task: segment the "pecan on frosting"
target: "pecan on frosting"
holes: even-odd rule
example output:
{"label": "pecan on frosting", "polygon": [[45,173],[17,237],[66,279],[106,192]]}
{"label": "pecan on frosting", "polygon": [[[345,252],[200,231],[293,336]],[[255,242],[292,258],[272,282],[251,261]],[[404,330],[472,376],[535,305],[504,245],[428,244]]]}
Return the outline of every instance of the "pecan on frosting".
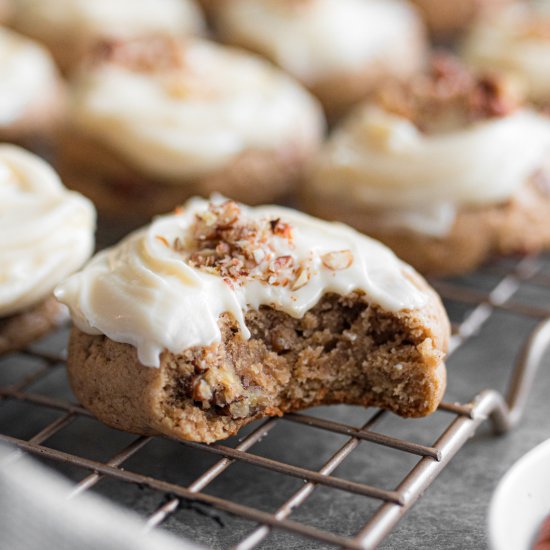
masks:
{"label": "pecan on frosting", "polygon": [[193,46],[193,41],[189,39],[163,36],[157,36],[148,39],[116,40],[103,41],[98,44],[90,58],[90,63],[94,66],[109,64],[157,80],[165,93],[175,99],[184,100],[192,98],[212,99],[224,93],[226,82],[216,80],[216,74],[212,67],[192,61],[189,53]]}
{"label": "pecan on frosting", "polygon": [[433,57],[429,70],[425,73],[416,76],[406,83],[391,83],[381,89],[377,96],[377,103],[385,110],[411,120],[422,131],[429,134],[455,130],[476,121],[506,116],[516,110],[520,105],[520,100],[512,83],[503,76],[491,73],[476,75],[451,56],[446,54],[438,54]]}
{"label": "pecan on frosting", "polygon": [[[221,277],[231,286],[253,279],[269,285],[287,287],[294,292],[307,284],[311,278],[312,270],[312,255],[300,261],[293,256],[293,227],[279,218],[270,218],[252,219],[246,216],[240,206],[234,201],[228,200],[220,204],[210,203],[208,209],[195,215],[195,221],[185,239],[176,238],[171,247],[183,255],[190,266]],[[320,259],[323,266],[333,271],[347,269],[354,262],[351,250],[341,250],[324,254]]]}

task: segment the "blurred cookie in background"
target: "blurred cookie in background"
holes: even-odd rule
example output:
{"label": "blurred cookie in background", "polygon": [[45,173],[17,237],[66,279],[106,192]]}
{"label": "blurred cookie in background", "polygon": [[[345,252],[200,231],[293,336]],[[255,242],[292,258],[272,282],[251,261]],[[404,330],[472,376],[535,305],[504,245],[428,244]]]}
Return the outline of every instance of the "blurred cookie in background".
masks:
{"label": "blurred cookie in background", "polygon": [[340,115],[366,96],[387,77],[406,78],[425,63],[427,47],[423,23],[414,8],[400,0],[220,0],[208,3],[216,32],[223,41],[244,47],[266,56],[306,85],[321,101],[331,118]]}
{"label": "blurred cookie in background", "polygon": [[38,151],[46,149],[63,117],[66,105],[65,88],[51,55],[41,44],[6,28],[0,27],[0,141],[16,143]]}
{"label": "blurred cookie in background", "polygon": [[0,280],[0,355],[12,351],[19,350],[67,320],[67,310],[53,296],[52,289],[66,277],[81,268],[92,253],[94,245],[95,211],[92,204],[79,194],[68,191],[52,168],[44,161],[21,148],[8,144],[0,144],[0,264],[2,268]]}
{"label": "blurred cookie in background", "polygon": [[155,214],[170,210],[192,195],[205,195],[218,191],[229,197],[255,204],[279,200],[287,196],[299,183],[317,151],[324,135],[325,123],[322,110],[316,99],[296,81],[258,56],[203,40],[159,39],[103,44],[80,70],[73,83],[70,121],[59,136],[59,170],[70,185],[93,199],[101,213],[115,220],[141,224]]}
{"label": "blurred cookie in background", "polygon": [[374,100],[361,105],[335,130],[322,151],[312,177],[307,186],[303,207],[318,216],[345,222],[388,245],[402,258],[424,273],[443,275],[463,273],[472,270],[492,256],[534,252],[550,246],[550,120],[526,104],[511,81],[495,74],[474,74],[446,55],[434,58],[430,72],[414,77],[408,84],[387,85]]}
{"label": "blurred cookie in background", "polygon": [[146,36],[173,36],[180,37],[202,33],[205,26],[201,10],[194,0],[14,0],[16,9],[13,24],[16,29],[46,44],[64,72],[71,69],[94,44],[105,39],[118,39],[123,40]]}
{"label": "blurred cookie in background", "polygon": [[476,67],[498,69],[513,75],[525,88],[530,99],[543,109],[550,110],[550,0],[539,0],[527,4],[515,5],[493,17],[481,20],[472,30],[465,42],[463,52],[465,60]]}
{"label": "blurred cookie in background", "polygon": [[411,0],[420,10],[433,37],[437,40],[447,41],[458,37],[467,30],[474,21],[481,16],[486,15],[492,15],[503,7],[508,5],[515,4],[515,0]]}
{"label": "blurred cookie in background", "polygon": [[13,10],[14,6],[13,5],[12,0],[0,0],[0,23],[5,23],[9,21],[13,14]]}

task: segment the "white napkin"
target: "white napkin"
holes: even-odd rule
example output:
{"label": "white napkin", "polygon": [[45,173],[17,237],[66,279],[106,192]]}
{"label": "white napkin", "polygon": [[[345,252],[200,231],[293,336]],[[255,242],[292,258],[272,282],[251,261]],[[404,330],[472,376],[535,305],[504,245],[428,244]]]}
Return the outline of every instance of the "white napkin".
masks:
{"label": "white napkin", "polygon": [[72,489],[71,485],[59,475],[12,448],[0,444],[0,550],[190,550],[199,550],[199,546],[159,531],[144,533],[142,520],[136,515],[123,509],[96,495],[85,493],[72,500],[66,498]]}

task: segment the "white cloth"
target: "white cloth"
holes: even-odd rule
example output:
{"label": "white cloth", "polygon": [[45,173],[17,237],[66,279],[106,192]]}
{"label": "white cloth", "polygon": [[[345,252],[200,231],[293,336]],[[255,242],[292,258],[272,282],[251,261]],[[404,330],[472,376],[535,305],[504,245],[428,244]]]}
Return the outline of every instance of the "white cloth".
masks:
{"label": "white cloth", "polygon": [[144,534],[142,521],[134,514],[123,509],[96,495],[85,493],[72,500],[66,498],[72,489],[71,485],[57,474],[25,456],[18,456],[21,452],[4,445],[0,445],[0,550],[162,550],[200,550],[199,546],[159,531]]}

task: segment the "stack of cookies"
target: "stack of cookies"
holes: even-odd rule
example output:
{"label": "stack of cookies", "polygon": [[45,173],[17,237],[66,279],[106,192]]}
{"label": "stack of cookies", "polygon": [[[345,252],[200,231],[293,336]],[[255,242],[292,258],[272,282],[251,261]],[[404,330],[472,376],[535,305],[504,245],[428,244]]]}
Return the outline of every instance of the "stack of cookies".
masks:
{"label": "stack of cookies", "polygon": [[[419,274],[462,274],[501,254],[531,253],[550,246],[550,156],[549,13],[543,5],[518,6],[512,1],[462,2],[460,9],[443,2],[391,0],[0,0],[0,194],[0,354],[18,351],[72,316],[68,363],[69,381],[79,401],[106,424],[123,430],[207,442],[226,438],[256,419],[323,404],[343,403],[384,408],[406,417],[426,416],[437,408],[445,388],[445,357],[451,328],[439,297]],[[130,235],[92,257],[97,208],[99,229],[107,226]],[[451,45],[454,53],[433,53],[431,43]]]}

